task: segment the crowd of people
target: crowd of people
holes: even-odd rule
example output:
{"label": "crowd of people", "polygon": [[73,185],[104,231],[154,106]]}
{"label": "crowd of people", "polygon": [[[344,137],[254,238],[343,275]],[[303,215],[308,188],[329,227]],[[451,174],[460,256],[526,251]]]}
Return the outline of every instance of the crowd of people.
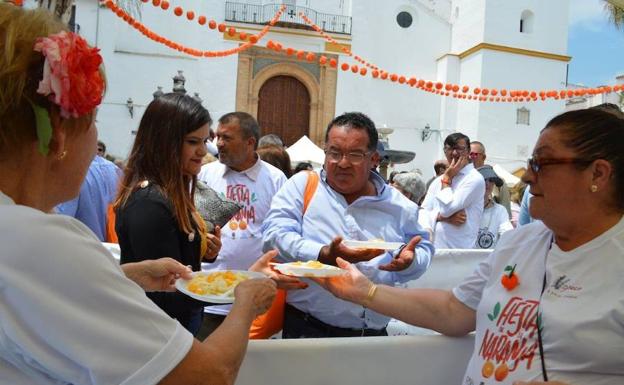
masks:
{"label": "crowd of people", "polygon": [[[325,161],[320,169],[301,164],[294,173],[280,137],[264,136],[252,115],[236,111],[220,117],[214,134],[210,113],[194,98],[172,92],[153,99],[142,116],[130,157],[122,170],[104,159],[105,145],[97,142],[96,113],[106,87],[99,51],[44,11],[0,5],[0,191],[0,236],[2,240],[0,279],[0,382],[15,384],[116,384],[233,383],[246,351],[251,323],[277,304],[276,289],[286,290],[280,322],[283,338],[385,336],[390,317],[453,336],[475,332],[475,347],[462,384],[481,384],[502,373],[508,384],[618,384],[624,376],[624,306],[620,281],[624,270],[624,119],[611,111],[588,109],[563,113],[545,124],[529,160],[521,184],[510,189],[486,161],[485,145],[457,132],[445,138],[442,150],[447,159],[435,162],[436,177],[426,183],[418,172],[396,173],[388,182],[376,171],[380,158],[375,122],[361,112],[344,113],[328,123],[324,141]],[[438,248],[495,248],[465,280],[449,291],[397,287],[426,273]],[[233,305],[216,307],[175,292],[175,279],[189,279],[193,270],[253,269],[268,278],[245,280],[235,288]],[[242,208],[222,227],[206,222],[193,198],[199,182]],[[341,277],[308,280],[282,275],[271,268],[271,262],[317,261],[347,270]],[[343,238],[358,240],[380,239],[401,244],[395,251],[346,247]],[[122,255],[119,264],[100,243],[115,237]],[[216,138],[217,159],[204,165],[212,135]]]}

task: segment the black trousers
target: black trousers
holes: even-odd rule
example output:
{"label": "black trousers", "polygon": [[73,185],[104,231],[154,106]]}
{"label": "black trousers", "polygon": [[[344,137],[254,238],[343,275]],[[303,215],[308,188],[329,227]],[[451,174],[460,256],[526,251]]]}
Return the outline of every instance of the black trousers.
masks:
{"label": "black trousers", "polygon": [[219,327],[226,317],[225,315],[220,315],[209,313],[204,313],[202,322],[195,337],[200,341],[202,341],[215,331]]}
{"label": "black trousers", "polygon": [[282,339],[311,338],[346,337],[381,336],[388,336],[386,328],[380,329],[353,329],[336,327],[325,323],[310,315],[290,305],[286,304],[283,330],[282,335]]}

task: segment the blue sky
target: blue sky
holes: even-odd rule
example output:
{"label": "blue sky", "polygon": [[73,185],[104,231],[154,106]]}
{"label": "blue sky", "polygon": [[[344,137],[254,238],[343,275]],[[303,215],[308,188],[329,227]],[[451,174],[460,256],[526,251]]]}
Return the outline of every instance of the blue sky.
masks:
{"label": "blue sky", "polygon": [[609,84],[615,84],[615,76],[624,74],[624,31],[618,30],[610,24],[607,14],[603,7],[604,2],[600,0],[570,0],[570,8],[568,50],[568,55],[573,57],[569,67],[569,82],[577,84],[583,84],[590,87]]}

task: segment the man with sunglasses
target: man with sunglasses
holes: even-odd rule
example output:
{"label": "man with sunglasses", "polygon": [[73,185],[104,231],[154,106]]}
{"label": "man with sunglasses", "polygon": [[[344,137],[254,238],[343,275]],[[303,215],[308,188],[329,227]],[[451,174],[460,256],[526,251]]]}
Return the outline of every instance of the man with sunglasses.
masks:
{"label": "man with sunglasses", "polygon": [[[374,123],[363,113],[347,113],[336,118],[329,124],[325,139],[325,160],[323,169],[313,171],[319,180],[311,200],[303,199],[312,177],[304,173],[297,174],[287,181],[273,199],[270,211],[263,226],[264,249],[278,248],[281,262],[317,260],[325,264],[336,265],[336,258],[340,257],[353,263],[374,282],[394,285],[418,278],[428,267],[434,250],[427,233],[418,225],[418,206],[389,185],[376,173],[371,170],[380,158],[377,149],[378,136]],[[339,300],[317,285],[310,285],[306,290],[288,291],[282,338],[307,338],[373,336],[387,335],[386,328],[389,318],[361,306]],[[404,245],[394,250],[358,249],[344,246],[342,238],[363,241],[379,239]],[[304,210],[304,200],[310,202]]]}
{"label": "man with sunglasses", "polygon": [[473,247],[476,241],[483,211],[483,199],[485,192],[485,183],[483,178],[470,161],[469,153],[470,149],[470,139],[462,133],[452,133],[444,140],[444,153],[449,163],[447,170],[431,184],[422,206],[430,212],[432,222],[436,223],[434,231],[434,244],[436,248],[468,249]]}
{"label": "man with sunglasses", "polygon": [[[470,157],[472,161],[474,168],[478,169],[484,166],[486,158],[487,158],[485,146],[481,142],[477,141],[471,141],[470,146]],[[504,207],[507,211],[509,217],[511,217],[511,202],[509,189],[505,183],[502,183],[500,186],[496,185],[493,191],[493,196],[496,202]]]}

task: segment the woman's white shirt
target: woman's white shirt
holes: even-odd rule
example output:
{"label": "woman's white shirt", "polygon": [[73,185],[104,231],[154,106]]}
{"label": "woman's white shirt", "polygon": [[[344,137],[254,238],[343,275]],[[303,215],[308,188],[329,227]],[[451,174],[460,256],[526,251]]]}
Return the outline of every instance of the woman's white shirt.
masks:
{"label": "woman's white shirt", "polygon": [[184,358],[190,349],[193,341],[193,336],[151,302],[140,287],[126,278],[116,261],[86,226],[71,217],[44,213],[28,207],[15,205],[10,198],[0,192],[0,300],[0,383],[17,385],[24,384],[156,384]]}
{"label": "woman's white shirt", "polygon": [[[507,383],[517,380],[542,380],[542,374],[537,335],[538,315],[541,322],[545,364],[549,378],[576,384],[624,384],[624,269],[624,219],[595,239],[569,252],[562,251],[552,241],[552,232],[539,222],[505,233],[493,253],[479,265],[473,274],[453,290],[454,295],[462,302],[477,312],[475,348],[462,384],[500,384],[495,373]],[[514,267],[520,284],[510,292],[500,283],[507,267]],[[543,296],[541,294],[546,270],[546,284]]]}

